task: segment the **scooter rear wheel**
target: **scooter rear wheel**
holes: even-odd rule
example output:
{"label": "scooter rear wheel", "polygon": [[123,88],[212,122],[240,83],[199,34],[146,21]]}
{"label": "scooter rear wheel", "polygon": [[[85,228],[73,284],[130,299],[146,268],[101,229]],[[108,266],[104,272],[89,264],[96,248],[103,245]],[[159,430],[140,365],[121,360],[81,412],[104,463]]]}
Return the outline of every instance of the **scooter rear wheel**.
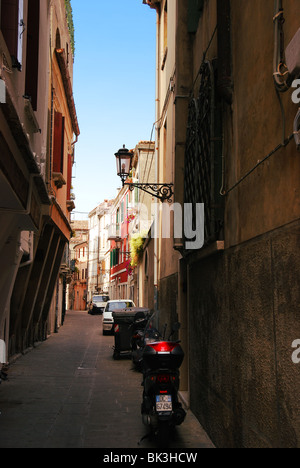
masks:
{"label": "scooter rear wheel", "polygon": [[158,444],[159,448],[168,448],[170,439],[170,426],[168,421],[159,421],[158,426],[158,430],[157,434]]}

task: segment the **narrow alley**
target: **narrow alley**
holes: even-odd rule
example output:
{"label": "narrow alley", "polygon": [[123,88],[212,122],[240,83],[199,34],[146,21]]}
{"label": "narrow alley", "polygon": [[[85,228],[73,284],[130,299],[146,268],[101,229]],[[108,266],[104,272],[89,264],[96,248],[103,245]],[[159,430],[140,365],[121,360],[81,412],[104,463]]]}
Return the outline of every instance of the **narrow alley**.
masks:
{"label": "narrow alley", "polygon": [[[141,422],[140,407],[142,394],[141,374],[134,370],[129,359],[114,361],[112,357],[113,336],[102,336],[102,320],[100,316],[92,316],[84,312],[68,311],[66,317],[65,325],[47,341],[15,361],[10,367],[8,379],[0,385],[0,448],[156,448],[155,440],[146,439],[138,446],[139,441],[148,432]],[[213,448],[213,445],[191,412],[189,412],[186,421],[177,431],[169,448]]]}

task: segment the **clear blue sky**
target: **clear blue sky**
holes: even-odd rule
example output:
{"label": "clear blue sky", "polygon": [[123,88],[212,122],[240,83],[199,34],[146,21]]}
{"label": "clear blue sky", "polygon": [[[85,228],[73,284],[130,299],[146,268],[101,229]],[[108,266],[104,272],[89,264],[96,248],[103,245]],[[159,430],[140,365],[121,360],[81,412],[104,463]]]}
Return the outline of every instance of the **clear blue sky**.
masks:
{"label": "clear blue sky", "polygon": [[140,0],[71,0],[75,30],[74,96],[81,134],[75,150],[74,178],[72,183],[76,197],[76,210],[71,219],[85,219],[84,215],[77,212],[89,212],[105,199],[115,197],[117,188],[122,184],[116,174],[115,153],[125,144],[128,149],[133,149],[140,140],[150,140],[152,126],[155,120],[155,69],[156,13]]}

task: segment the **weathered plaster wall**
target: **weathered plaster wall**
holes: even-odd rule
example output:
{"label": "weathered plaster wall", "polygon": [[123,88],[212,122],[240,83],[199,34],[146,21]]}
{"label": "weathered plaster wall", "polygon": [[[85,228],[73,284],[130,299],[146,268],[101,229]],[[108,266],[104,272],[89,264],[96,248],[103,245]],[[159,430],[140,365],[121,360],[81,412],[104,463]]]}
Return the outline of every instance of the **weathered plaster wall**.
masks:
{"label": "weathered plaster wall", "polygon": [[190,353],[191,406],[217,445],[221,447],[300,447],[300,425],[299,416],[300,398],[297,389],[300,384],[300,367],[292,362],[292,342],[300,336],[299,306],[300,294],[298,278],[300,271],[300,256],[299,251],[300,223],[298,222],[228,250],[223,254],[209,258],[189,267]]}

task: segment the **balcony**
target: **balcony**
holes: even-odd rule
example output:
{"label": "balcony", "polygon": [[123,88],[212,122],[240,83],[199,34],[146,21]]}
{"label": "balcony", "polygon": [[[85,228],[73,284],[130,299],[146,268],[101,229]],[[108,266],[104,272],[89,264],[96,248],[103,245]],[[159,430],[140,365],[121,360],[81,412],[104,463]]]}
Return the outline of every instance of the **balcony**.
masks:
{"label": "balcony", "polygon": [[120,232],[121,234],[120,225],[118,224],[113,224],[109,226],[108,227],[108,240],[110,241],[114,241],[119,238],[120,238]]}

